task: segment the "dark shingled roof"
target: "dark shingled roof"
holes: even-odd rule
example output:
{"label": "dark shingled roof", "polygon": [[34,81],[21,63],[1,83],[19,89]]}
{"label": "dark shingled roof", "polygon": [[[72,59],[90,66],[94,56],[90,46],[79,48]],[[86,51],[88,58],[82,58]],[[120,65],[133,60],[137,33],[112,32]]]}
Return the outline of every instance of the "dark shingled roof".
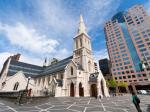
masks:
{"label": "dark shingled roof", "polygon": [[45,68],[43,72],[42,73],[41,72],[39,76],[47,75],[50,74],[60,71],[64,70],[64,69],[71,60],[73,57],[74,56],[71,56],[67,58],[57,62],[56,64],[49,65],[49,66]]}
{"label": "dark shingled roof", "polygon": [[13,75],[19,71],[23,71],[23,72],[27,78],[29,76],[34,77],[38,75],[40,74],[38,73],[40,73],[45,69],[43,67],[35,65],[29,64],[22,62],[17,61],[15,60],[11,60],[10,65],[8,71],[8,76],[12,76]]}
{"label": "dark shingled roof", "polygon": [[8,76],[12,76],[13,75],[19,71],[23,71],[23,72],[27,78],[28,76],[33,77],[38,77],[43,76],[54,73],[59,71],[64,70],[64,69],[71,60],[73,57],[74,56],[71,56],[67,58],[60,61],[55,64],[49,65],[49,66],[45,68],[40,66],[29,64],[26,63],[13,60],[11,60],[10,65],[8,71]]}

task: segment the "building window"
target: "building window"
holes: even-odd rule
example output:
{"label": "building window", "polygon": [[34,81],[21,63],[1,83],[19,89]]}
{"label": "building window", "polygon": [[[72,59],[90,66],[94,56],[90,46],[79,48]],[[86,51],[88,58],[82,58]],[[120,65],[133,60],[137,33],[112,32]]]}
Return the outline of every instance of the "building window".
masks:
{"label": "building window", "polygon": [[73,67],[71,67],[71,75],[73,75]]}
{"label": "building window", "polygon": [[125,69],[128,69],[127,65],[126,67],[125,65]]}
{"label": "building window", "polygon": [[88,65],[89,73],[91,70],[91,62],[89,60]]}
{"label": "building window", "polygon": [[7,82],[3,82],[2,85],[2,87],[4,87],[6,83]]}
{"label": "building window", "polygon": [[119,79],[122,79],[122,77],[119,77]]}
{"label": "building window", "polygon": [[132,75],[132,78],[135,78],[135,75]]}
{"label": "building window", "polygon": [[144,44],[140,45],[138,45],[138,48],[144,47]]}
{"label": "building window", "polygon": [[130,64],[130,62],[128,61],[123,63],[125,64],[124,65]]}
{"label": "building window", "polygon": [[17,90],[19,85],[19,82],[16,82],[14,86],[13,90]]}
{"label": "building window", "polygon": [[146,51],[146,48],[142,49],[139,50],[142,52]]}
{"label": "building window", "polygon": [[63,79],[63,74],[61,74],[61,79]]}
{"label": "building window", "polygon": [[82,39],[80,37],[80,45],[82,48]]}
{"label": "building window", "polygon": [[128,77],[129,78],[131,78],[130,74]]}
{"label": "building window", "polygon": [[134,73],[133,69],[132,71],[131,69],[131,73]]}
{"label": "building window", "polygon": [[76,40],[76,49],[78,49],[78,40]]}

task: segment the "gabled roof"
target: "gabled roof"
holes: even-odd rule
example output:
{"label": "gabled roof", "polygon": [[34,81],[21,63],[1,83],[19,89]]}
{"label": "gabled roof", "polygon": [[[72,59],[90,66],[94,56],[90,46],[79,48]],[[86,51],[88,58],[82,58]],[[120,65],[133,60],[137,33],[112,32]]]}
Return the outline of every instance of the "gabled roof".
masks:
{"label": "gabled roof", "polygon": [[72,56],[69,57],[64,59],[60,61],[55,64],[50,65],[46,67],[43,67],[39,66],[26,63],[17,61],[16,60],[12,60],[10,61],[10,65],[8,69],[8,76],[11,76],[15,74],[20,71],[24,71],[23,72],[26,77],[39,77],[47,75],[60,71],[64,70],[67,65],[71,60],[74,57]]}

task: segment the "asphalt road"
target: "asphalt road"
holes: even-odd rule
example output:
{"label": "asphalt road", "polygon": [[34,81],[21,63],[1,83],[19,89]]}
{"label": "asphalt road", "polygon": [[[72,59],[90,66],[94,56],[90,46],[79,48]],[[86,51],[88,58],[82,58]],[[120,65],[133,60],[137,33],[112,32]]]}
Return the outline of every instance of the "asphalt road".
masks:
{"label": "asphalt road", "polygon": [[[19,106],[20,105],[15,104],[13,100],[0,99],[0,112],[137,112],[134,106],[131,101],[131,96],[129,95],[125,95],[127,96],[117,96],[108,98],[98,99],[88,97],[75,98],[71,97],[55,98],[49,97],[51,98],[38,98],[30,101],[30,103]],[[150,96],[142,95],[140,95],[141,102],[140,106],[141,105],[142,112],[150,112]]]}

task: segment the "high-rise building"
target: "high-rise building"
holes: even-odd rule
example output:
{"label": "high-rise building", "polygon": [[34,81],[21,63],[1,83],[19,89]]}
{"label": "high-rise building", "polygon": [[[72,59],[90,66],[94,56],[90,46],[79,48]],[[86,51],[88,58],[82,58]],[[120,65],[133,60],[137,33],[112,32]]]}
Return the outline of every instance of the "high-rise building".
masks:
{"label": "high-rise building", "polygon": [[111,80],[112,78],[111,69],[111,65],[110,60],[109,60],[107,58],[99,60],[99,67],[102,72],[103,75],[106,80]]}
{"label": "high-rise building", "polygon": [[150,18],[144,9],[142,5],[136,5],[131,8],[127,11],[124,11],[120,12],[113,16],[111,20],[106,23],[104,28],[106,37],[106,42],[110,59],[112,66],[111,71],[114,79],[119,82],[122,81],[130,83],[133,82],[145,81],[150,80]]}

